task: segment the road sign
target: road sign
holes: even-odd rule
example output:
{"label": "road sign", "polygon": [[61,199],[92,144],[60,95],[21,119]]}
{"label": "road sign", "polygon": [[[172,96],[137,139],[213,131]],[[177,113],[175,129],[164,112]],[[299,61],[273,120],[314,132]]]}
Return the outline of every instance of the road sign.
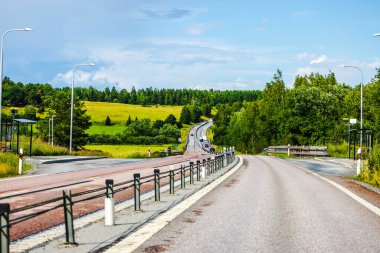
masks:
{"label": "road sign", "polygon": [[357,119],[350,119],[350,124],[356,124],[357,123]]}
{"label": "road sign", "polygon": [[343,123],[348,123],[349,122],[349,118],[342,118]]}

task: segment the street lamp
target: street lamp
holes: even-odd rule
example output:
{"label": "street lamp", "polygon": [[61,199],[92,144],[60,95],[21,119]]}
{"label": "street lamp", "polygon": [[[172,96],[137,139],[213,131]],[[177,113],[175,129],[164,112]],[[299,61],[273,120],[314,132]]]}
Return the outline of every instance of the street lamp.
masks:
{"label": "street lamp", "polygon": [[2,90],[3,72],[3,44],[5,35],[9,33],[9,32],[18,31],[32,31],[32,29],[30,28],[22,28],[20,29],[10,29],[4,32],[3,36],[2,34],[0,49],[0,143],[2,140],[2,124],[1,120],[2,100]]}
{"label": "street lamp", "polygon": [[54,129],[53,131],[54,127],[54,117],[56,117],[56,115],[52,115],[51,120],[51,145],[53,148],[54,142]]}
{"label": "street lamp", "polygon": [[342,67],[350,68],[354,68],[359,70],[361,73],[361,87],[360,104],[360,149],[362,146],[362,141],[363,117],[363,73],[362,69],[356,66],[346,65],[342,65]]}
{"label": "street lamp", "polygon": [[376,33],[371,36],[373,37],[380,37],[380,33]]}
{"label": "street lamp", "polygon": [[70,124],[70,139],[69,152],[71,155],[72,151],[72,139],[73,123],[73,119],[74,95],[75,70],[79,67],[84,66],[95,66],[95,64],[93,63],[87,63],[85,64],[79,64],[75,66],[74,67],[72,71],[72,79],[71,96],[71,107]]}

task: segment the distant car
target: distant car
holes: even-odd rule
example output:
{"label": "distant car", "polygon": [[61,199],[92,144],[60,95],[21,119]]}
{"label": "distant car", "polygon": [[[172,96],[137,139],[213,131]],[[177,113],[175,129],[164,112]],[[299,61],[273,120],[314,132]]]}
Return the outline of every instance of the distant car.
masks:
{"label": "distant car", "polygon": [[194,136],[192,132],[191,135],[192,136]]}
{"label": "distant car", "polygon": [[209,148],[209,145],[207,144],[204,145],[205,148]]}
{"label": "distant car", "polygon": [[203,139],[200,139],[200,142],[203,142]]}

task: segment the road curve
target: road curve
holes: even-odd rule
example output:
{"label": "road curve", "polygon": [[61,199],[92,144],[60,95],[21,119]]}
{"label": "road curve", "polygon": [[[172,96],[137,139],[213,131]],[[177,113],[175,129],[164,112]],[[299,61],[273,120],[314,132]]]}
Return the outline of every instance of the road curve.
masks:
{"label": "road curve", "polygon": [[243,167],[217,188],[177,218],[152,238],[144,243],[136,252],[380,252],[380,242],[377,238],[380,231],[380,218],[376,215],[339,190],[308,171],[284,160],[268,157],[255,157],[249,156],[245,158]]}
{"label": "road curve", "polygon": [[[38,175],[17,177],[8,179],[0,179],[0,203],[9,203],[11,207],[11,211],[15,209],[47,200],[62,197],[62,189],[70,190],[74,193],[86,191],[105,186],[105,179],[114,179],[115,183],[131,180],[134,173],[140,173],[142,177],[152,175],[154,168],[159,168],[162,172],[169,171],[169,165],[173,165],[175,169],[179,167],[181,163],[188,165],[190,161],[195,162],[209,157],[204,151],[197,148],[192,148],[185,155],[154,159],[147,159],[141,162],[132,164],[123,164],[116,166],[107,166],[105,163],[103,167],[76,171],[71,167],[72,163],[64,163],[70,172]],[[10,232],[11,240],[15,240],[38,232],[63,222],[63,210],[57,209],[34,218],[13,225]],[[92,201],[88,201],[77,203],[74,212],[75,217],[81,216],[103,208],[103,199],[99,198]],[[9,215],[12,220],[36,213],[35,212],[53,208],[56,204],[47,205]],[[128,189],[119,194],[119,197],[115,196],[116,201],[119,202],[132,197],[132,189]],[[152,189],[153,183],[145,185],[141,190],[144,192]],[[194,138],[194,136],[190,136],[190,140]]]}

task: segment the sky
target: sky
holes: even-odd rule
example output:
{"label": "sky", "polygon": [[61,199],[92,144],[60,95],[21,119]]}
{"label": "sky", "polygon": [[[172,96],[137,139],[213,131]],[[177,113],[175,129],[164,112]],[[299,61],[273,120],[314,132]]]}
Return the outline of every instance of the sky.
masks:
{"label": "sky", "polygon": [[359,67],[363,71],[365,84],[371,80],[380,64],[380,37],[371,37],[375,33],[380,33],[380,1],[374,0],[286,0],[247,1],[207,0],[177,1],[167,0],[14,0],[1,0],[0,30],[2,34],[9,29],[31,27],[33,32],[10,32],[4,37],[3,50],[3,75],[17,82],[30,83],[49,83],[56,87],[71,86],[73,66],[84,63],[96,63],[94,67],[80,66],[75,73],[75,86],[103,88],[115,86],[119,89],[144,88],[181,88],[231,90],[263,89],[272,78],[277,69],[281,70],[287,87],[292,87],[295,77],[313,72],[328,74],[330,70],[335,73],[337,81],[354,86],[361,82],[360,70],[350,68],[341,68],[343,64]]}

